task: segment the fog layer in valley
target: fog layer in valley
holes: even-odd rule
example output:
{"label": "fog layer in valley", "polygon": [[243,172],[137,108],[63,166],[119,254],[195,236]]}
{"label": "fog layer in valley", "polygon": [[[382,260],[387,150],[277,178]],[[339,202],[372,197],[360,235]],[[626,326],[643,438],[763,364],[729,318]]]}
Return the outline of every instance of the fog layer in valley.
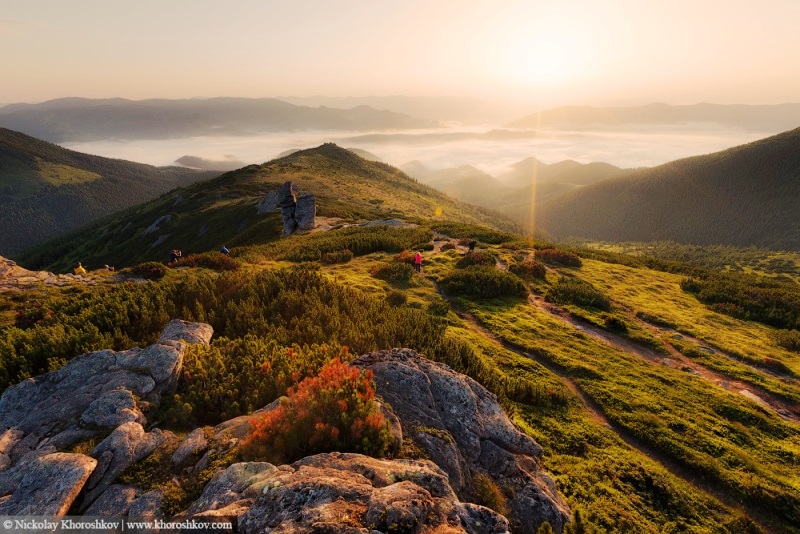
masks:
{"label": "fog layer in valley", "polygon": [[64,147],[87,153],[162,166],[175,164],[176,160],[186,155],[215,160],[236,160],[246,163],[263,163],[290,149],[304,149],[328,142],[334,142],[346,148],[359,148],[369,151],[385,162],[397,166],[416,160],[433,169],[467,165],[472,165],[490,174],[501,174],[512,164],[528,157],[535,157],[548,164],[570,159],[582,162],[607,162],[623,168],[653,166],[684,157],[709,153],[763,138],[776,132],[757,132],[738,129],[723,129],[716,125],[694,125],[685,126],[642,127],[632,130],[612,132],[605,131],[511,130],[499,128],[418,130],[393,133],[381,132],[366,132],[355,135],[351,132],[284,132],[245,137],[239,136],[201,137],[165,140],[107,141],[63,143]]}

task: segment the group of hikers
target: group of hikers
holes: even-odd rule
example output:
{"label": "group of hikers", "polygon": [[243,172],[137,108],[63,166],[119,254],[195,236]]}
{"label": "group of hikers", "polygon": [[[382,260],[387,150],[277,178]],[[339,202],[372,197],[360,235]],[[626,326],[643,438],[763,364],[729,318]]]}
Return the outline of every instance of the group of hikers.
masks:
{"label": "group of hikers", "polygon": [[[83,266],[81,262],[78,262],[78,266],[73,269],[73,274],[82,276],[88,274],[87,269]],[[115,267],[105,264],[102,269],[111,272],[115,271]]]}

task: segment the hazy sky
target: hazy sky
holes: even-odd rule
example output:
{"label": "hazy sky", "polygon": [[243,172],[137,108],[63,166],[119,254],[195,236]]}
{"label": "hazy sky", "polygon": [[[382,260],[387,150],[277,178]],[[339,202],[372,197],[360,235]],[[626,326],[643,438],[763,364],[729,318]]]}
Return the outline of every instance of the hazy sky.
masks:
{"label": "hazy sky", "polygon": [[775,103],[800,101],[800,0],[343,0],[132,0],[0,0],[0,103],[41,101],[65,96],[147,98],[153,97],[270,96],[458,95],[523,100],[532,107],[568,104],[629,104],[659,101],[678,105],[703,101],[722,103]]}

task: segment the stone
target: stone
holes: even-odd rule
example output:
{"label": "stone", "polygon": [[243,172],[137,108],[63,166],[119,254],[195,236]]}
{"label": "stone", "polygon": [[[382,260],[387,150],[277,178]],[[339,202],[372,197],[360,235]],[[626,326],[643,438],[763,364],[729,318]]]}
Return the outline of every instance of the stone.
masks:
{"label": "stone", "polygon": [[534,533],[544,521],[548,521],[556,532],[561,532],[569,517],[568,507],[556,490],[554,482],[537,463],[543,450],[534,440],[517,429],[504,413],[495,396],[474,380],[453,370],[446,365],[428,360],[410,349],[396,349],[389,351],[377,351],[360,356],[350,365],[373,372],[378,396],[390,406],[400,420],[403,435],[408,436],[448,475],[451,486],[461,500],[470,501],[476,498],[473,479],[476,474],[489,474],[499,486],[509,488],[510,525],[515,532]]}
{"label": "stone", "polygon": [[[164,517],[161,508],[164,496],[163,491],[159,489],[155,489],[144,494],[134,501],[130,506],[128,513],[127,520],[137,522],[153,522]],[[152,532],[152,529],[148,529],[147,532]]]}
{"label": "stone", "polygon": [[[488,534],[509,532],[507,519],[489,509],[459,502],[449,485],[445,473],[429,460],[382,460],[351,453],[330,453],[307,457],[291,465],[274,468],[259,481],[263,489],[247,512],[239,516],[238,527],[240,533],[269,532],[287,534],[315,532],[346,533],[380,532],[455,533],[464,532]],[[485,516],[477,529],[468,526],[478,522],[476,510]]]}
{"label": "stone", "polygon": [[172,463],[177,466],[183,465],[190,457],[207,449],[208,445],[203,428],[197,428],[187,435],[173,454],[171,458]]}
{"label": "stone", "polygon": [[278,192],[274,191],[270,191],[256,206],[257,212],[261,214],[273,212],[280,207],[278,201],[279,199]]}
{"label": "stone", "polygon": [[102,428],[113,429],[126,422],[133,421],[144,423],[144,417],[136,405],[135,399],[130,391],[126,389],[116,389],[105,393],[93,401],[80,417],[83,424]]}
{"label": "stone", "polygon": [[208,325],[173,320],[165,328],[158,343],[144,349],[136,348],[120,352],[102,350],[78,356],[56,371],[25,380],[6,389],[0,398],[0,467],[10,467],[27,453],[45,444],[51,444],[63,449],[97,435],[100,429],[112,429],[128,421],[144,422],[137,397],[158,404],[162,395],[171,392],[176,385],[182,365],[186,342],[208,344],[214,330]]}
{"label": "stone", "polygon": [[310,193],[304,193],[297,198],[294,216],[299,230],[310,230],[315,227],[316,207],[316,203],[315,196]]}
{"label": "stone", "polygon": [[86,492],[82,507],[85,510],[107,489],[121,472],[131,465],[146,457],[166,440],[164,433],[159,428],[147,434],[140,424],[135,422],[128,422],[118,427],[91,452],[91,457],[98,459],[97,467],[86,484]]}
{"label": "stone", "polygon": [[11,496],[0,505],[0,515],[27,515],[60,516],[65,515],[97,464],[96,460],[82,454],[54,453],[39,457],[31,461],[20,483]]}
{"label": "stone", "polygon": [[226,469],[219,469],[205,487],[200,497],[190,505],[187,511],[187,515],[192,516],[213,510],[223,509],[236,502],[239,507],[248,506],[260,495],[268,477],[278,471],[277,467],[265,462],[234,463]]}
{"label": "stone", "polygon": [[134,487],[118,484],[112,484],[85,510],[84,515],[89,516],[109,518],[124,517],[128,512],[132,504],[136,499],[136,491]]}

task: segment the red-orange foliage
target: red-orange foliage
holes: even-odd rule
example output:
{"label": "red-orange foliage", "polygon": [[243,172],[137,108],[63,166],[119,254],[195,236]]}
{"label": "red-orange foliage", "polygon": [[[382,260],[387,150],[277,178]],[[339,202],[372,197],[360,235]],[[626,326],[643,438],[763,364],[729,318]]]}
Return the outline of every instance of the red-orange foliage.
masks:
{"label": "red-orange foliage", "polygon": [[389,434],[386,422],[374,399],[375,393],[372,371],[358,371],[337,358],[322,368],[316,377],[309,377],[287,391],[287,398],[275,409],[250,421],[254,429],[243,442],[241,451],[246,458],[266,460],[277,464],[291,462],[311,454],[334,451],[359,452],[379,457],[385,453],[389,443]]}

